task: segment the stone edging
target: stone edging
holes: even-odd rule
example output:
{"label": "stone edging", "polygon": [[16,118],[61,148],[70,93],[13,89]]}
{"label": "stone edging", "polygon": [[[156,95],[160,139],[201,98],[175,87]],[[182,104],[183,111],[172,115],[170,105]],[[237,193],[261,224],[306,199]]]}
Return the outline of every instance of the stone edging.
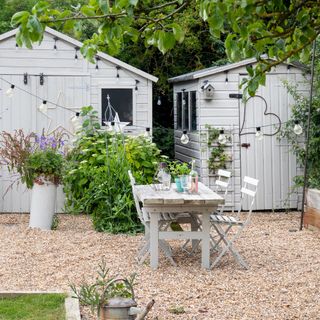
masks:
{"label": "stone edging", "polygon": [[19,295],[28,294],[67,294],[67,296],[65,300],[66,320],[81,320],[79,303],[78,299],[72,298],[72,296],[70,292],[67,293],[62,291],[0,291],[0,297],[14,297]]}

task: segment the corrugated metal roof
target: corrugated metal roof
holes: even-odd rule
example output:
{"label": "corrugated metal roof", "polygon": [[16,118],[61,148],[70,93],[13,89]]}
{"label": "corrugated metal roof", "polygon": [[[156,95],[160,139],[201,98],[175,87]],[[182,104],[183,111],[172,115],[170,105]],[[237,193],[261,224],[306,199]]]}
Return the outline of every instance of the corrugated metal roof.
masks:
{"label": "corrugated metal roof", "polygon": [[[219,73],[228,71],[233,69],[251,64],[255,63],[258,61],[254,58],[243,60],[242,61],[234,63],[227,64],[222,66],[216,66],[196,71],[188,73],[175,77],[169,79],[168,82],[171,83],[175,83],[194,80]],[[307,70],[306,66],[302,64],[297,62],[298,63],[286,63],[300,69]]]}

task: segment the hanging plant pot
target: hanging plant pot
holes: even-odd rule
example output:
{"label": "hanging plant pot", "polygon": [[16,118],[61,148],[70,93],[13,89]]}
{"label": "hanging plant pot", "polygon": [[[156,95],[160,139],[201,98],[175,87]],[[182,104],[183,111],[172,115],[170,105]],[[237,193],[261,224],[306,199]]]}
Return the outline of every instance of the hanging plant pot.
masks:
{"label": "hanging plant pot", "polygon": [[30,214],[29,227],[34,228],[39,228],[43,230],[51,230],[51,228],[55,211],[56,203],[57,185],[44,179],[39,178],[34,184],[32,190],[32,194]]}

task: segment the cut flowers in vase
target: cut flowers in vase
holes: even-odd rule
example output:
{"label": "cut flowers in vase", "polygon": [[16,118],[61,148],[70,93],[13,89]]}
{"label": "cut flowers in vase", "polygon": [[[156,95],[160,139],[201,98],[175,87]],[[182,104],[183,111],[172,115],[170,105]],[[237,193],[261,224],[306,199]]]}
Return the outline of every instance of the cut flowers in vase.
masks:
{"label": "cut flowers in vase", "polygon": [[9,172],[18,174],[22,182],[26,184],[27,188],[32,188],[34,183],[43,184],[46,182],[50,182],[57,185],[61,182],[64,159],[64,147],[66,138],[66,134],[62,132],[56,132],[51,135],[46,135],[44,134],[38,135],[34,133],[26,134],[21,130],[16,130],[13,133],[5,132],[0,133],[0,154],[1,164],[7,167]]}

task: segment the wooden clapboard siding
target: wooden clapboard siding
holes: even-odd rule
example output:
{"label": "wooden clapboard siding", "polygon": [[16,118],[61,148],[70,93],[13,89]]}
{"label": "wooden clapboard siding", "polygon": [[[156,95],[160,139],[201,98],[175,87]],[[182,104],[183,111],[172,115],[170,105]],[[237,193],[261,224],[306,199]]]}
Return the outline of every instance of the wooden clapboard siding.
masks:
{"label": "wooden clapboard siding", "polygon": [[[95,65],[84,59],[78,50],[78,62],[74,60],[76,46],[80,47],[82,43],[47,27],[43,40],[40,45],[35,44],[32,50],[25,48],[16,48],[15,34],[16,30],[0,36],[0,76],[10,82],[37,96],[47,100],[72,109],[72,111],[56,108],[48,103],[48,114],[52,120],[50,128],[53,129],[60,125],[71,131],[71,117],[85,105],[92,105],[101,117],[101,88],[131,88],[133,92],[133,111],[134,125],[141,126],[138,132],[144,131],[145,126],[152,128],[152,85],[156,78],[121,61],[102,53],[98,53],[100,59],[98,63],[99,68],[96,72]],[[0,130],[11,131],[21,128],[28,132],[34,131],[40,133],[44,128],[48,128],[50,122],[48,118],[36,110],[42,101],[19,90],[15,90],[14,95],[11,100],[4,94],[10,85],[0,80],[1,84],[0,99]],[[10,190],[0,204],[0,212],[28,212],[30,204],[30,192],[22,185]],[[0,172],[0,196],[2,196],[14,178],[3,168]],[[62,211],[64,198],[60,187],[58,198],[58,211]],[[39,73],[44,73],[44,85],[39,85]],[[57,51],[54,53],[54,36],[58,36]],[[28,73],[28,82],[26,86],[23,82],[23,73]],[[119,72],[120,78],[116,78],[118,64],[121,68]],[[136,80],[139,80],[137,92],[135,89]],[[131,129],[136,135],[137,130]]]}

